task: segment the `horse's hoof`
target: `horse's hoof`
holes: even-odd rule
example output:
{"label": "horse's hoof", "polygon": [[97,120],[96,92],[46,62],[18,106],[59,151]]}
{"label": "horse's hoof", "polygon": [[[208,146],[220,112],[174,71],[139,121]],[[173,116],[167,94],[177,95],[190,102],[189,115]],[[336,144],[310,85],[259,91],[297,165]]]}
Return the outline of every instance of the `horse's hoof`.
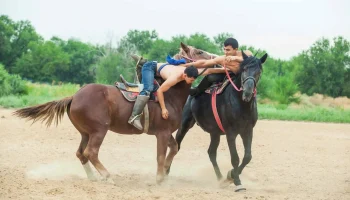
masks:
{"label": "horse's hoof", "polygon": [[233,179],[231,175],[231,173],[232,169],[228,171],[227,176],[227,180],[233,181]]}
{"label": "horse's hoof", "polygon": [[165,176],[159,175],[158,174],[156,178],[156,182],[159,186],[164,180]]}
{"label": "horse's hoof", "polygon": [[102,178],[101,181],[107,183],[115,185],[117,183],[110,177],[106,178]]}
{"label": "horse's hoof", "polygon": [[237,185],[235,189],[235,192],[245,191],[247,189],[241,185]]}
{"label": "horse's hoof", "polygon": [[170,172],[170,167],[165,170],[166,172],[166,176],[168,176]]}
{"label": "horse's hoof", "polygon": [[219,184],[220,188],[224,188],[229,186],[229,185],[233,183],[233,181],[234,180],[227,179],[219,181]]}
{"label": "horse's hoof", "polygon": [[89,180],[93,182],[97,182],[99,180],[94,176],[90,176],[92,177],[88,177]]}

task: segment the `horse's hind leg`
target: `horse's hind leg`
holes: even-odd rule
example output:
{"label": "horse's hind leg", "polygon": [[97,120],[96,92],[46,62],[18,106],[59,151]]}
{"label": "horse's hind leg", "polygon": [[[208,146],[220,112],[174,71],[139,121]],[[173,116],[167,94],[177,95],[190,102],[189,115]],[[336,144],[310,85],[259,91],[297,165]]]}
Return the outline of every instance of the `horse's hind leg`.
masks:
{"label": "horse's hind leg", "polygon": [[88,158],[91,163],[93,164],[96,169],[104,179],[105,180],[107,180],[110,176],[110,174],[102,164],[99,160],[98,157],[99,149],[107,132],[107,129],[103,129],[97,132],[90,133],[89,138],[89,140],[86,148],[83,153],[84,156]]}
{"label": "horse's hind leg", "polygon": [[161,132],[156,135],[157,139],[157,160],[158,164],[157,171],[157,175],[156,180],[159,185],[164,179],[165,175],[165,168],[164,170],[165,164],[165,158],[168,144],[171,133],[163,131],[164,132]]}
{"label": "horse's hind leg", "polygon": [[169,153],[166,159],[164,169],[165,167],[166,173],[167,174],[169,174],[170,170],[170,166],[173,160],[173,159],[177,153],[178,151],[178,147],[177,143],[172,135],[171,134],[169,141],[168,146],[170,149]]}
{"label": "horse's hind leg", "polygon": [[210,160],[211,161],[213,166],[218,180],[220,180],[222,179],[222,175],[217,163],[217,151],[220,141],[220,135],[218,134],[210,134],[211,138],[210,145],[208,149],[208,152]]}
{"label": "horse's hind leg", "polygon": [[81,132],[81,141],[78,150],[77,149],[76,156],[78,157],[82,164],[87,175],[88,179],[93,181],[97,180],[91,168],[88,158],[83,155],[83,153],[88,143],[89,139],[89,135]]}

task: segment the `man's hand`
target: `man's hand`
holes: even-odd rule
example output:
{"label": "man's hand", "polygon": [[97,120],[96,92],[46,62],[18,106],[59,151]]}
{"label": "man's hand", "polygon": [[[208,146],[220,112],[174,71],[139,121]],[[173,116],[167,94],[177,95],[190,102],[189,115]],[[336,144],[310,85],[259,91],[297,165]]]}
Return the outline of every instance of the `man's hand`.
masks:
{"label": "man's hand", "polygon": [[225,59],[226,63],[227,62],[237,61],[238,59],[238,57],[236,56],[226,56]]}
{"label": "man's hand", "polygon": [[168,115],[168,111],[165,107],[163,110],[162,108],[162,116],[164,119],[168,119],[169,113]]}

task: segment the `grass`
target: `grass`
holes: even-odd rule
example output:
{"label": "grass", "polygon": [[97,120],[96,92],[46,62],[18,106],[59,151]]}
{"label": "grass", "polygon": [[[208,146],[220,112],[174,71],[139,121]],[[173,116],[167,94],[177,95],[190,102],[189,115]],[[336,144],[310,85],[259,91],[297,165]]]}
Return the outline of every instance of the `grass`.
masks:
{"label": "grass", "polygon": [[294,121],[304,121],[323,122],[346,123],[350,123],[350,109],[333,108],[327,107],[315,106],[317,107],[310,107],[292,108],[287,106],[281,105],[276,106],[263,104],[258,104],[259,119],[287,120]]}
{"label": "grass", "polygon": [[[296,107],[284,105],[277,105],[262,103],[258,104],[259,119],[281,120],[300,121],[326,122],[343,123],[350,123],[350,109],[344,109],[336,107],[335,108],[324,106],[319,103],[314,106],[310,105],[310,103]],[[0,106],[7,108],[19,108],[36,105],[63,98],[72,95],[78,91],[80,87],[79,85],[69,84],[56,85],[27,83],[28,87],[28,95],[18,96],[8,96],[0,97]],[[348,99],[346,100],[342,99],[341,105],[347,105]],[[336,105],[336,102],[332,100],[332,105]],[[313,96],[308,99],[314,98]]]}
{"label": "grass", "polygon": [[72,95],[79,90],[80,86],[73,84],[52,85],[44,84],[39,84],[27,83],[28,89],[28,95],[18,96],[12,96],[14,95],[0,97],[0,106],[7,108],[18,108],[40,104],[48,102],[53,100],[57,100]]}

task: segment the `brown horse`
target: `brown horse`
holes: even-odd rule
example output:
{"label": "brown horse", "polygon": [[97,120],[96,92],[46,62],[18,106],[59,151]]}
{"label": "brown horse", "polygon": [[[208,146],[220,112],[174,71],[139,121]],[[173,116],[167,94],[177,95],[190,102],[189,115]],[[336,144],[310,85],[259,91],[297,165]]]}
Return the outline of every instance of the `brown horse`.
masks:
{"label": "brown horse", "polygon": [[[22,118],[28,118],[34,120],[34,122],[38,120],[45,121],[47,126],[51,125],[54,120],[56,126],[66,111],[68,116],[72,123],[81,135],[81,141],[78,149],[76,155],[80,160],[90,180],[96,180],[89,163],[89,160],[104,179],[102,180],[107,180],[110,176],[110,174],[99,160],[98,155],[100,147],[108,130],[122,134],[142,134],[143,132],[133,127],[127,122],[133,108],[134,103],[126,100],[123,96],[119,89],[111,85],[91,84],[87,84],[72,96],[57,101],[53,101],[43,104],[17,110],[13,113]],[[181,121],[181,115],[183,107],[189,94],[190,85],[182,81],[164,93],[166,106],[169,112],[169,118],[165,121],[161,115],[161,109],[157,102],[148,102],[150,125],[147,134],[156,136],[157,140],[157,161],[158,163],[156,180],[158,184],[164,180],[165,172],[169,167],[178,150],[177,144],[172,133],[179,128]],[[209,59],[214,55],[181,43],[180,51],[174,58],[184,57],[188,60]],[[170,152],[166,158],[167,146],[169,146]],[[144,115],[141,120],[144,125]]]}

